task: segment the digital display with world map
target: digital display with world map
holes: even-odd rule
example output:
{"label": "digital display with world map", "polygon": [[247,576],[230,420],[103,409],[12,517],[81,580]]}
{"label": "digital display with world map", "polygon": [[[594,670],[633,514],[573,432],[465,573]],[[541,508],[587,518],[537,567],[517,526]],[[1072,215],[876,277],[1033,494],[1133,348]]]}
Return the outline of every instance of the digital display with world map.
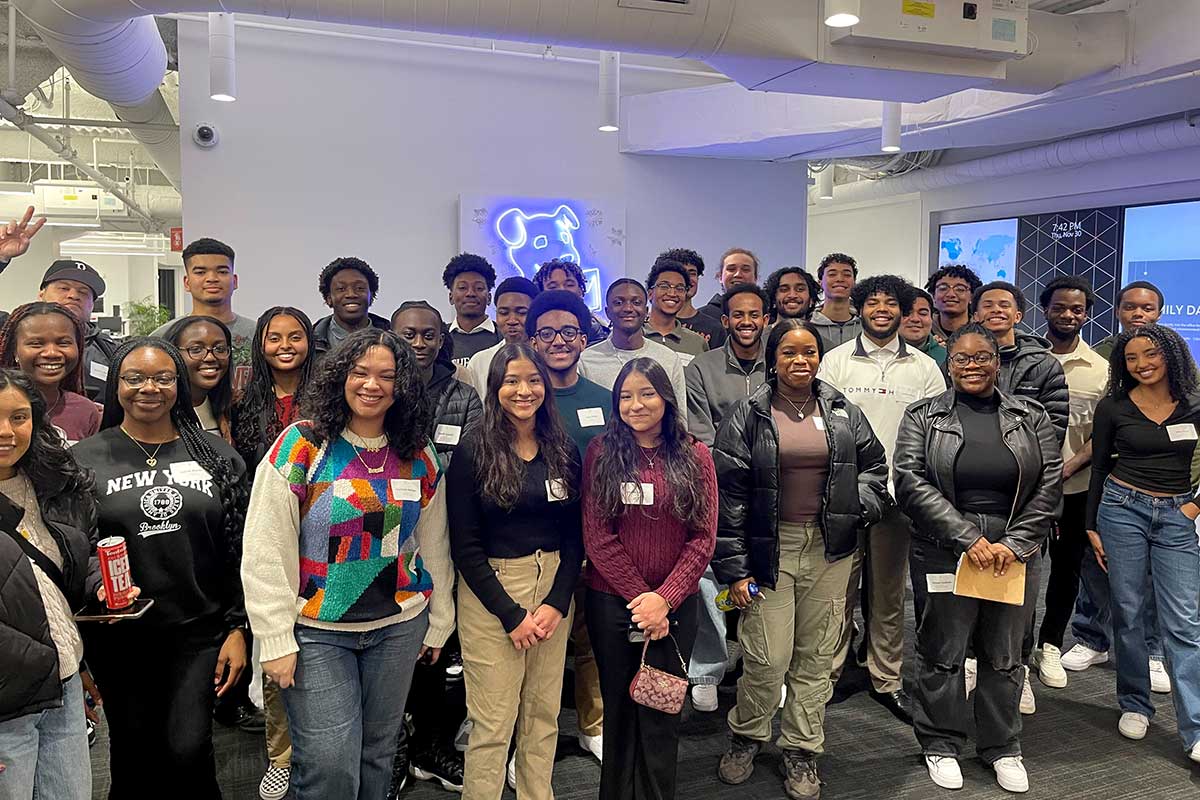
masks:
{"label": "digital display with world map", "polygon": [[1018,219],[1012,218],[996,220],[942,225],[940,229],[939,266],[951,264],[963,264],[971,267],[985,283],[995,280],[1015,281],[1017,259],[1017,235]]}

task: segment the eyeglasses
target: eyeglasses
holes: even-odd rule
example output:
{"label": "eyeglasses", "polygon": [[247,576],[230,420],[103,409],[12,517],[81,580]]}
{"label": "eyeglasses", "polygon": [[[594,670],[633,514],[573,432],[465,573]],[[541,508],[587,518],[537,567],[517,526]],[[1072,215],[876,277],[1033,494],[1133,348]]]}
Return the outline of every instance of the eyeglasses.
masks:
{"label": "eyeglasses", "polygon": [[991,352],[981,352],[971,355],[963,353],[958,353],[950,356],[950,360],[955,366],[964,367],[971,363],[980,366],[987,366],[993,363],[997,357],[995,353]]}
{"label": "eyeglasses", "polygon": [[140,373],[129,373],[120,376],[121,380],[128,386],[133,389],[139,389],[148,381],[152,382],[158,387],[162,389],[169,388],[176,385],[177,381],[177,375],[172,373],[161,373],[151,376],[147,376]]}
{"label": "eyeglasses", "polygon": [[219,360],[227,359],[231,352],[229,346],[222,344],[218,344],[212,347],[206,347],[200,344],[193,344],[184,349],[185,353],[194,360],[203,360],[210,352]]}
{"label": "eyeglasses", "polygon": [[681,293],[687,290],[687,284],[675,284],[664,282],[660,282],[653,285],[651,288],[659,292],[670,292]]}
{"label": "eyeglasses", "polygon": [[971,291],[969,286],[961,284],[952,284],[940,283],[935,286],[935,294],[941,294],[952,293],[958,295],[968,295]]}
{"label": "eyeglasses", "polygon": [[561,336],[564,342],[569,343],[574,342],[583,332],[578,328],[570,325],[557,329],[550,327],[544,327],[535,331],[535,336],[542,342],[548,344],[552,343],[556,336]]}

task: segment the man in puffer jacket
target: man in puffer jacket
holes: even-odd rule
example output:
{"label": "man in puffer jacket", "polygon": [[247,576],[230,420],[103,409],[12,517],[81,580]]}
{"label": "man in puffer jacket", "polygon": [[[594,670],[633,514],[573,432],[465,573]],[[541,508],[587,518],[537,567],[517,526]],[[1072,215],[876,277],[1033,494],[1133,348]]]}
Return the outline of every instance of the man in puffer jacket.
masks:
{"label": "man in puffer jacket", "polygon": [[1003,281],[995,281],[979,287],[972,296],[972,311],[975,320],[993,334],[1000,346],[1000,370],[996,387],[1004,392],[1035,400],[1044,407],[1054,427],[1060,448],[1066,436],[1070,406],[1068,385],[1061,365],[1050,351],[1050,341],[1036,335],[1017,331],[1015,326],[1024,318],[1027,306],[1026,298],[1017,286]]}

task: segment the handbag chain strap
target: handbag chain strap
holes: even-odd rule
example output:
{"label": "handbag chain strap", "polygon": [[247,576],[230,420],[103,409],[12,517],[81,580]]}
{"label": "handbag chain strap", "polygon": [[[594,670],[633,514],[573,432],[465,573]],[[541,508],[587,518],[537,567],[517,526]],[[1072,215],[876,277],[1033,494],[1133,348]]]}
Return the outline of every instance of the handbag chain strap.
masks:
{"label": "handbag chain strap", "polygon": [[[688,668],[682,657],[681,651],[673,634],[669,633],[668,635],[672,641],[681,665],[685,679],[687,675]],[[641,667],[646,667],[646,654],[651,641],[648,636],[644,642],[641,660]]]}

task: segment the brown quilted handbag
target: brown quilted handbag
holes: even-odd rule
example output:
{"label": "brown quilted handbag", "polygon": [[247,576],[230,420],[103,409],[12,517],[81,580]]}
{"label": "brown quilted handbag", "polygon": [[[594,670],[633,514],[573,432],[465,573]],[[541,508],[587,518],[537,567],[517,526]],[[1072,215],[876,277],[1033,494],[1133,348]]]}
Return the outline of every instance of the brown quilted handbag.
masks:
{"label": "brown quilted handbag", "polygon": [[[639,704],[669,714],[677,714],[681,712],[689,685],[687,678],[674,675],[646,664],[646,653],[651,639],[647,638],[644,643],[640,666],[629,687],[630,699]],[[674,636],[670,635],[683,671],[686,676],[687,669]]]}

